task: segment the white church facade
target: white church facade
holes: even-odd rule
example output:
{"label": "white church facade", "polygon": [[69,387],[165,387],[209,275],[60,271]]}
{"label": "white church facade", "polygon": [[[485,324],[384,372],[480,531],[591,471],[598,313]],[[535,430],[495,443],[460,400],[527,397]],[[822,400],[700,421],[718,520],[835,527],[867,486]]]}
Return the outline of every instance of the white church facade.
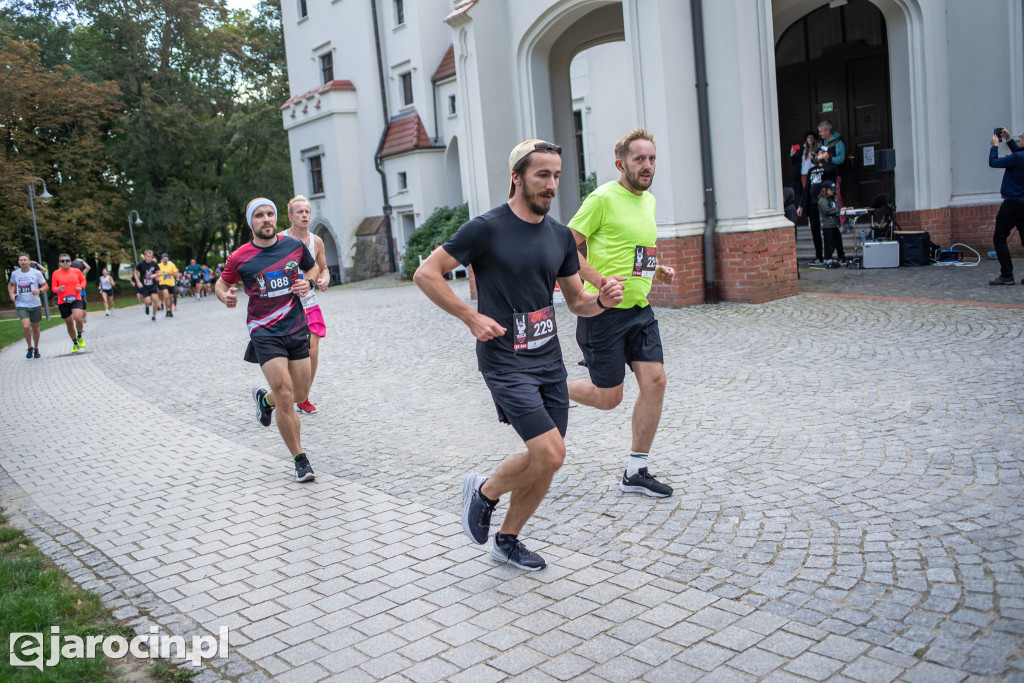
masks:
{"label": "white church facade", "polygon": [[684,273],[676,284],[656,284],[651,300],[662,305],[690,305],[710,299],[759,303],[797,293],[794,228],[783,216],[783,188],[790,183],[789,147],[822,120],[831,119],[850,152],[842,171],[844,204],[865,206],[884,193],[896,206],[903,229],[927,229],[938,243],[964,242],[988,250],[1001,173],[987,167],[988,141],[997,124],[1024,131],[1024,0],[413,0],[284,0],[282,5],[291,97],[280,109],[290,141],[295,190],[312,198],[314,229],[328,245],[328,262],[337,280],[359,279],[396,266],[410,233],[438,207],[468,202],[471,216],[507,200],[509,150],[521,140],[537,136],[563,145],[563,177],[551,214],[567,222],[579,206],[579,184],[592,172],[600,183],[614,178],[613,141],[637,124],[656,133],[659,166],[652,190],[656,197],[660,258]]}

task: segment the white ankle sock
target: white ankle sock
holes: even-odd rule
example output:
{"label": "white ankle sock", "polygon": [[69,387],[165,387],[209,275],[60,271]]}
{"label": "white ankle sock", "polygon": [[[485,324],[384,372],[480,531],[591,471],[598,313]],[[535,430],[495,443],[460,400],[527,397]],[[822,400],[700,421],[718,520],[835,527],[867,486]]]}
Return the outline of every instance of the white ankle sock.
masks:
{"label": "white ankle sock", "polygon": [[639,469],[647,466],[648,454],[631,451],[627,464],[627,469],[626,474],[627,478],[637,474]]}

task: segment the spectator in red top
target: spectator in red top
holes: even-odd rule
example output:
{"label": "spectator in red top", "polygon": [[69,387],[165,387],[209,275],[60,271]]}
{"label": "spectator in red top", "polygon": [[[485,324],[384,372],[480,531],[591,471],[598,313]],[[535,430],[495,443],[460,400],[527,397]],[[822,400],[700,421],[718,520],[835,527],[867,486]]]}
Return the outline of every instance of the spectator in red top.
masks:
{"label": "spectator in red top", "polygon": [[71,257],[67,254],[60,254],[59,259],[59,269],[52,274],[51,290],[57,298],[58,308],[67,328],[68,333],[73,343],[72,354],[77,353],[86,346],[83,337],[83,317],[85,306],[82,295],[86,286],[86,280],[81,270],[71,267]]}

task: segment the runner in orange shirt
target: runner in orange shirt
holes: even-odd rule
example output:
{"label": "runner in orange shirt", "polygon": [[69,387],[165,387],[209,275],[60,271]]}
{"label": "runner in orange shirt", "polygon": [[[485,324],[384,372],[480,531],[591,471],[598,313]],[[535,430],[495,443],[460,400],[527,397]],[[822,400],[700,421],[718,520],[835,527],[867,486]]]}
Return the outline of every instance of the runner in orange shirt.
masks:
{"label": "runner in orange shirt", "polygon": [[85,308],[82,295],[86,285],[85,277],[79,269],[70,267],[71,260],[69,254],[61,254],[59,258],[60,269],[53,272],[51,283],[51,290],[57,298],[58,308],[67,328],[68,333],[73,343],[72,353],[78,353],[81,348],[85,348],[85,343],[82,336],[83,328],[83,315]]}

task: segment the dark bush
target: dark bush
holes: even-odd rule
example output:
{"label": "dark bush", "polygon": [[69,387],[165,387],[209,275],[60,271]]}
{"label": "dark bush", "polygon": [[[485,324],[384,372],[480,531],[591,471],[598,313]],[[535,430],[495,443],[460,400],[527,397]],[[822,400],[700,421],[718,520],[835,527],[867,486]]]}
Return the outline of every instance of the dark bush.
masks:
{"label": "dark bush", "polygon": [[443,244],[455,233],[460,226],[469,220],[468,203],[453,207],[440,207],[419,227],[411,235],[405,250],[402,261],[402,273],[404,278],[411,278],[419,264],[419,257],[427,257],[432,251],[436,244]]}

